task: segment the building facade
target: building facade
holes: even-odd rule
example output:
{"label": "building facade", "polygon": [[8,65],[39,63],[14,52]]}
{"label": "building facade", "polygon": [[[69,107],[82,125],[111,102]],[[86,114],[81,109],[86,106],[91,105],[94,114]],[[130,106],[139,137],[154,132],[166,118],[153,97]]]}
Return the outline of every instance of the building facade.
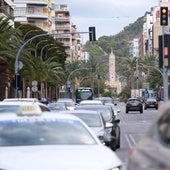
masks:
{"label": "building facade", "polygon": [[53,32],[55,28],[54,17],[54,0],[25,0],[27,1],[21,0],[14,0],[15,7],[14,10],[14,15],[15,19],[14,20],[15,22],[19,22],[22,24],[31,24],[36,26],[40,28],[46,32],[51,33]]}

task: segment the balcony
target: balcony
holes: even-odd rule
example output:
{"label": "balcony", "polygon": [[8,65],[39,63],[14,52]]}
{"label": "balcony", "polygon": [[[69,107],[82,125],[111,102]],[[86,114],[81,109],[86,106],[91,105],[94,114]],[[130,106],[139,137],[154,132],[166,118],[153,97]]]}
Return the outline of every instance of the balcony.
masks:
{"label": "balcony", "polygon": [[[42,6],[47,6],[48,4],[48,0],[25,0],[24,3],[28,5]],[[15,0],[15,3],[18,4],[23,2],[23,0]]]}

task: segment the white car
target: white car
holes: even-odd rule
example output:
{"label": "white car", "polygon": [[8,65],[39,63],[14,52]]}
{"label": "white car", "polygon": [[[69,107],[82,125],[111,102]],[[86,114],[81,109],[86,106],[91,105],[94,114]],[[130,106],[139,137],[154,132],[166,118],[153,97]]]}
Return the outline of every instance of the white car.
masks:
{"label": "white car", "polygon": [[120,170],[122,166],[122,162],[115,153],[101,143],[98,139],[89,128],[82,120],[75,116],[66,114],[55,114],[47,113],[42,115],[34,116],[19,116],[15,114],[4,114],[0,115],[0,152],[1,150],[0,159],[0,169],[9,170],[45,170],[49,169],[58,170]]}
{"label": "white car", "polygon": [[76,105],[76,104],[72,99],[68,98],[59,98],[57,101],[57,103],[62,104],[64,104],[67,110],[74,110],[74,109]]}
{"label": "white car", "polygon": [[103,105],[102,101],[98,100],[84,100],[80,102],[79,105]]}
{"label": "white car", "polygon": [[165,102],[167,103],[160,105],[160,109],[156,115],[155,114],[156,117],[152,124],[145,135],[137,144],[132,150],[130,153],[131,153],[128,158],[127,170],[169,170],[170,168],[170,117],[170,102]]}

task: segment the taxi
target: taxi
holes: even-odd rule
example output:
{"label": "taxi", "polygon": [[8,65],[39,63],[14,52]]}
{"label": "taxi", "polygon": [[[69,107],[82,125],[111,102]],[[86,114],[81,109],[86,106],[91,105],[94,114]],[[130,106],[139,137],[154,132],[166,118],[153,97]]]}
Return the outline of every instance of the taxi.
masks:
{"label": "taxi", "polygon": [[2,101],[1,103],[0,101],[0,114],[3,113],[12,112],[18,114],[22,113],[23,114],[28,114],[41,113],[45,111],[50,111],[50,109],[45,105],[41,103],[37,102],[29,102],[17,101],[13,101],[9,102],[11,101],[6,102]]}
{"label": "taxi", "polygon": [[63,170],[120,170],[122,167],[122,161],[118,157],[115,152],[112,151],[107,147],[100,143],[99,139],[93,133],[90,129],[82,120],[75,116],[67,114],[51,114],[50,112],[38,114],[34,112],[34,114],[17,114],[9,113],[0,115],[0,148],[1,152],[0,157],[0,169],[7,170],[46,170],[48,169]]}

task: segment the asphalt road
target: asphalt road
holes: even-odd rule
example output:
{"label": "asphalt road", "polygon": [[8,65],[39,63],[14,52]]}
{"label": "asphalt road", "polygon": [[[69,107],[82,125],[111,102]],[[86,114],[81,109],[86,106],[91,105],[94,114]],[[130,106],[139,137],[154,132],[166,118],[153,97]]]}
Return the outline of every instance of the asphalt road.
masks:
{"label": "asphalt road", "polygon": [[122,111],[116,117],[120,119],[121,137],[121,140],[120,149],[117,149],[116,152],[119,157],[123,162],[125,165],[125,170],[126,168],[128,154],[130,154],[131,149],[135,146],[137,142],[141,139],[146,132],[149,127],[155,116],[158,112],[158,110],[152,109],[150,109],[144,110],[143,114],[140,114],[140,112],[134,111],[127,114],[125,112],[125,103],[120,103],[116,106]]}

